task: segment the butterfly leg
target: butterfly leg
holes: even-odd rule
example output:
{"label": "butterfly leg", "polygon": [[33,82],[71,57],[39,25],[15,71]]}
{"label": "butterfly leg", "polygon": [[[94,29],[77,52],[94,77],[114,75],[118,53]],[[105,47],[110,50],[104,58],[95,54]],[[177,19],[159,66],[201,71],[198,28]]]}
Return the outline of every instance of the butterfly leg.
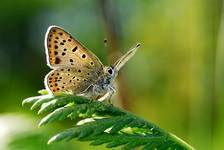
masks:
{"label": "butterfly leg", "polygon": [[99,101],[103,101],[108,99],[111,98],[112,94],[111,92],[107,92],[107,93],[97,100]]}
{"label": "butterfly leg", "polygon": [[97,100],[100,101],[108,100],[111,105],[112,103],[111,102],[111,98],[114,93],[115,93],[115,89],[111,86],[109,87],[109,91],[104,95],[100,98]]}
{"label": "butterfly leg", "polygon": [[110,86],[111,93],[112,93],[109,98],[108,101],[109,104],[113,105],[111,99],[112,96],[116,91],[114,87],[115,86]]}

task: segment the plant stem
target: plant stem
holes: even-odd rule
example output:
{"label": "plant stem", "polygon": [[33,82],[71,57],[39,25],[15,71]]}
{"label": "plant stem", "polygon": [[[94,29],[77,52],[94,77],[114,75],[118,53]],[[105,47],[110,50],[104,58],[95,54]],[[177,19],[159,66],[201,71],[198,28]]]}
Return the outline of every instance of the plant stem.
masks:
{"label": "plant stem", "polygon": [[173,140],[174,141],[175,141],[180,144],[185,148],[188,150],[195,150],[195,148],[194,148],[186,142],[180,138],[173,134],[172,133],[168,133],[169,138]]}

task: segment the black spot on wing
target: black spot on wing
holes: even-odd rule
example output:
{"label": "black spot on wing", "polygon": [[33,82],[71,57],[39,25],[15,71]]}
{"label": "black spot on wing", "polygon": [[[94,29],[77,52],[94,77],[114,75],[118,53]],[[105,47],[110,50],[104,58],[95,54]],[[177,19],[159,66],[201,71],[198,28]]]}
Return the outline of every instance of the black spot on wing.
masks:
{"label": "black spot on wing", "polygon": [[84,53],[82,56],[83,59],[87,57],[86,56]]}
{"label": "black spot on wing", "polygon": [[78,47],[76,45],[72,50],[72,52],[76,52],[76,51]]}
{"label": "black spot on wing", "polygon": [[56,56],[55,63],[55,64],[59,64],[61,61],[61,59],[57,57]]}

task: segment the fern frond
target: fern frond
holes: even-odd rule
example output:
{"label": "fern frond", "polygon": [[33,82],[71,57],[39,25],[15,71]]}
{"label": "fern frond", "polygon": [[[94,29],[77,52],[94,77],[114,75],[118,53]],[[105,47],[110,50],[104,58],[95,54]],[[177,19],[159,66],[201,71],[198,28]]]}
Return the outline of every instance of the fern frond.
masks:
{"label": "fern frond", "polygon": [[[61,141],[68,141],[75,138],[81,141],[91,141],[91,145],[97,145],[106,144],[106,148],[111,148],[119,146],[122,146],[122,149],[129,150],[134,148],[139,147],[144,150],[159,149],[173,149],[177,150],[188,149],[194,149],[189,145],[185,142],[170,133],[164,131],[152,123],[148,122],[141,118],[129,112],[111,105],[107,104],[97,101],[90,100],[86,98],[72,95],[43,95],[39,96],[33,97],[24,100],[22,104],[31,104],[31,110],[39,109],[38,114],[46,114],[46,116],[40,121],[39,126],[43,126],[50,123],[57,121],[61,121],[66,119],[70,119],[74,122],[74,127],[61,132],[52,137],[48,142],[48,144]],[[46,94],[46,91],[41,91],[41,94]]]}

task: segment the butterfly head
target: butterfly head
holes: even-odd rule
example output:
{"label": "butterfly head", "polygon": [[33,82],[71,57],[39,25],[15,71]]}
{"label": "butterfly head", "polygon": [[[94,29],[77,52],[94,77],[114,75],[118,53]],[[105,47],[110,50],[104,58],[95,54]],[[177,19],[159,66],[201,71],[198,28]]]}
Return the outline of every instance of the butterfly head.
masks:
{"label": "butterfly head", "polygon": [[117,76],[119,71],[126,63],[136,52],[140,45],[139,43],[134,47],[132,48],[127,52],[112,65],[110,66],[105,66],[104,69],[104,77],[107,81],[111,83],[116,77]]}
{"label": "butterfly head", "polygon": [[108,77],[109,78],[114,78],[116,74],[115,73],[114,67],[109,66],[105,66],[104,69],[104,76]]}

